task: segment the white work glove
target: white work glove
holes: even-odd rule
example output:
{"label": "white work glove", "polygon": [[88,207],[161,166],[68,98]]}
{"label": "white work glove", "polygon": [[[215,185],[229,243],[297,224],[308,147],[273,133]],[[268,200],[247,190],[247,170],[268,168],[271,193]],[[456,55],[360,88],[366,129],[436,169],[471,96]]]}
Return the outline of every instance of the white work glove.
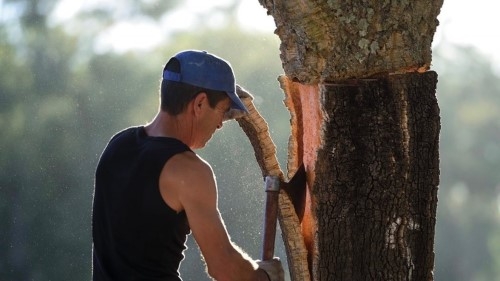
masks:
{"label": "white work glove", "polygon": [[[225,114],[224,119],[224,121],[240,118],[248,114],[244,111],[236,109],[231,109]],[[253,96],[247,91],[239,85],[236,85],[236,93],[241,100],[243,100],[248,99],[253,100]]]}
{"label": "white work glove", "polygon": [[272,281],[284,281],[284,271],[281,263],[279,258],[275,256],[272,260],[268,260],[264,261],[257,260],[258,268],[264,270],[268,276],[269,280]]}

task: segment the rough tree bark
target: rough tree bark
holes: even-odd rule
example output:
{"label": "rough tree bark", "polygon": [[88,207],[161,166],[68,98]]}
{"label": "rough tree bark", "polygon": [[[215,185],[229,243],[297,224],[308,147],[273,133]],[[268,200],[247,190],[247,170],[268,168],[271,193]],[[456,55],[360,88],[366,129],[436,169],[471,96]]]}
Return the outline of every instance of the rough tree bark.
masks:
{"label": "rough tree bark", "polygon": [[[280,220],[281,225],[299,224],[292,228],[301,231],[289,233],[284,228],[283,235],[292,280],[433,280],[434,255],[433,248],[439,177],[439,109],[435,95],[438,74],[429,70],[431,63],[431,45],[443,0],[390,1],[366,0],[351,1],[329,0],[259,0],[275,19],[276,33],[281,39],[281,57],[285,74],[278,79],[285,94],[285,103],[291,114],[292,134],[290,140],[288,170],[293,173],[299,163],[304,163],[308,174],[306,207],[303,218],[290,220],[286,209],[281,211]],[[307,251],[307,269],[295,258]],[[304,241],[298,244],[291,241]]]}

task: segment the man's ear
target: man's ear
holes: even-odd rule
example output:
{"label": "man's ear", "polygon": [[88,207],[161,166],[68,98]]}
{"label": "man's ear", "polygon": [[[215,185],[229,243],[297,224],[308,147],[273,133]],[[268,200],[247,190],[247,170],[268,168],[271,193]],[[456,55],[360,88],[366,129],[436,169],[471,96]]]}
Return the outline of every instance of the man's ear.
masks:
{"label": "man's ear", "polygon": [[195,114],[198,115],[199,115],[208,103],[208,98],[206,93],[204,92],[200,92],[193,100],[193,109]]}

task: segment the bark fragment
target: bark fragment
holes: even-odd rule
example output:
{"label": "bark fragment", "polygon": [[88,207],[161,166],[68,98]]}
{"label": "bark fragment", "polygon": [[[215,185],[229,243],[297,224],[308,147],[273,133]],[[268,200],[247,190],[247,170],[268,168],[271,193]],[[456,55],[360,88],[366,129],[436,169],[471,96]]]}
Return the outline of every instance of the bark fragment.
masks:
{"label": "bark fragment", "polygon": [[[307,252],[301,232],[299,220],[291,200],[288,195],[284,190],[280,190],[279,197],[279,210],[278,217],[282,232],[282,236],[287,254],[287,259],[290,271],[291,281],[305,281],[310,280],[307,258]],[[243,98],[242,100],[249,112],[249,114],[236,119],[239,124],[249,139],[254,149],[255,155],[263,176],[264,177],[270,175],[279,177],[283,182],[285,179],[276,156],[276,148],[269,133],[268,124],[256,109],[251,98]],[[251,97],[251,95],[245,94],[246,90],[238,86],[237,89],[239,96]]]}

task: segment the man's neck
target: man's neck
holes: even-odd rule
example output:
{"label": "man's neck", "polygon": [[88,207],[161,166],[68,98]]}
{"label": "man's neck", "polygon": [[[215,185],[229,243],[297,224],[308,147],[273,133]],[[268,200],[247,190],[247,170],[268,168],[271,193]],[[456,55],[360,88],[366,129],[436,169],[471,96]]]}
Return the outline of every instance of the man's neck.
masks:
{"label": "man's neck", "polygon": [[145,129],[148,136],[159,137],[168,137],[177,139],[190,146],[192,129],[190,129],[191,123],[186,116],[182,114],[175,116],[173,116],[165,112],[160,111],[155,117],[149,124],[145,125]]}

